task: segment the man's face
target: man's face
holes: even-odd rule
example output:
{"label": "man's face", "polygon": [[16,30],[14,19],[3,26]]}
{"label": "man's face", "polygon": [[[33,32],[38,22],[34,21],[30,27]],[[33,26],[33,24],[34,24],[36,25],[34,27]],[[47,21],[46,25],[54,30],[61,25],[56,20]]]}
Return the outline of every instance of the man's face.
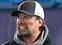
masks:
{"label": "man's face", "polygon": [[27,37],[33,35],[36,31],[37,29],[38,31],[40,26],[39,25],[39,21],[38,19],[37,21],[35,16],[26,16],[25,14],[21,13],[20,13],[18,18],[17,19],[17,29],[20,35],[22,36],[26,36]]}

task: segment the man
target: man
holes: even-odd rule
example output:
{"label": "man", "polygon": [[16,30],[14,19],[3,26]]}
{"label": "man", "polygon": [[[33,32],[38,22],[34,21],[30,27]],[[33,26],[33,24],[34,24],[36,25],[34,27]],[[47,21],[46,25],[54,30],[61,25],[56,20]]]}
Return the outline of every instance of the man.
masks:
{"label": "man", "polygon": [[38,2],[34,1],[26,1],[22,2],[18,7],[18,10],[13,12],[12,15],[13,16],[15,16],[17,18],[16,23],[17,27],[16,25],[16,32],[14,36],[14,40],[13,41],[9,41],[9,42],[2,45],[53,45],[52,41],[51,41],[49,36],[48,33],[49,32],[47,27],[44,22],[44,12],[42,7]]}

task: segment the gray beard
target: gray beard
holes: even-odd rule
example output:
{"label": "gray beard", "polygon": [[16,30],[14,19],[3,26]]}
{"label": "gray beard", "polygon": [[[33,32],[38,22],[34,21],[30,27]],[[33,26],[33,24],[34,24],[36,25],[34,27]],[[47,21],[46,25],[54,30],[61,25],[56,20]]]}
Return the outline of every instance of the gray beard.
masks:
{"label": "gray beard", "polygon": [[31,36],[31,34],[29,33],[27,34],[19,34],[20,37],[26,38]]}
{"label": "gray beard", "polygon": [[19,34],[17,34],[18,38],[23,41],[25,37],[26,38],[27,38],[31,36],[30,32],[29,34],[23,34],[25,35]]}
{"label": "gray beard", "polygon": [[[26,30],[28,30],[24,32],[20,32],[18,35],[23,38],[27,38],[31,36],[32,36],[32,32],[30,31],[29,31],[28,27]],[[19,30],[19,29],[18,28],[18,30]]]}

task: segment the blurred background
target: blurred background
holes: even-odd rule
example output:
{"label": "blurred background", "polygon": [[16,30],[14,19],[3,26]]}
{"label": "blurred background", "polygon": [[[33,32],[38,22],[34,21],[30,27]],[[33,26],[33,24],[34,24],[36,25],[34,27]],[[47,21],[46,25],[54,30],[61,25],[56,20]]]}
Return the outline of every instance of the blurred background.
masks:
{"label": "blurred background", "polygon": [[[62,0],[35,0],[37,1],[43,6],[45,14],[45,17],[46,23],[53,38],[55,43],[57,44],[55,45],[62,45]],[[0,45],[1,45],[1,44],[13,39],[14,34],[16,30],[16,18],[11,16],[11,13],[15,10],[17,10],[17,7],[19,4],[20,3],[23,1],[26,1],[24,0],[0,0]]]}

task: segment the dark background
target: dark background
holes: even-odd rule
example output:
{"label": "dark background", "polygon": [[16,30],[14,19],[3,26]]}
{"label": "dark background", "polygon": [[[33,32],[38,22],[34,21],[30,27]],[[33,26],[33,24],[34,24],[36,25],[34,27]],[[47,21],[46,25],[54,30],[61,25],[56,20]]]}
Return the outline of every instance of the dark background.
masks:
{"label": "dark background", "polygon": [[[52,39],[53,38],[55,43],[57,44],[55,45],[62,45],[62,8],[46,8],[44,9],[45,13],[45,17],[46,23],[49,29],[49,31],[52,35]],[[0,9],[0,44],[1,44],[8,41],[13,39],[14,34],[16,30],[16,18],[11,16],[11,12],[15,10],[13,9]]]}

